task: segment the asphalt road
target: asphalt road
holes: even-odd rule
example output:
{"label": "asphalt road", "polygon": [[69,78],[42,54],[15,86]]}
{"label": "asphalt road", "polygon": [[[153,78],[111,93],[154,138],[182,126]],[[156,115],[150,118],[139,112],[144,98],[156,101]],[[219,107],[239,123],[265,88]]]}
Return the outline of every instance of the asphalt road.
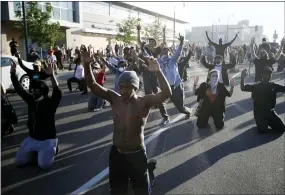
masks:
{"label": "asphalt road", "polygon": [[[241,92],[238,85],[232,97],[227,99],[227,106],[225,115],[225,128],[219,131],[214,128],[212,121],[207,129],[196,129],[196,116],[186,121],[182,119],[175,123],[170,124],[168,128],[163,131],[158,125],[161,119],[158,109],[153,109],[149,116],[147,125],[145,129],[146,140],[150,140],[147,146],[148,157],[156,159],[158,163],[155,171],[156,183],[153,190],[153,194],[208,194],[212,193],[219,194],[284,194],[285,190],[284,165],[284,135],[276,134],[259,135],[256,131],[252,110],[253,104],[249,93]],[[78,92],[69,94],[65,80],[73,74],[67,71],[59,73],[58,78],[64,94],[56,115],[56,127],[58,132],[60,152],[51,170],[43,171],[35,166],[31,166],[23,168],[17,168],[14,164],[14,157],[21,142],[27,135],[26,123],[27,119],[27,105],[15,94],[9,94],[9,98],[19,117],[19,122],[16,126],[16,131],[12,135],[2,138],[1,149],[1,158],[2,194],[13,195],[59,195],[68,194],[75,191],[103,170],[108,167],[108,155],[112,140],[113,124],[109,106],[100,112],[87,112],[88,95],[82,95]],[[85,194],[103,195],[108,194],[108,177],[104,177],[96,186],[90,186]],[[192,63],[188,71],[191,77],[200,75],[200,82],[205,81],[207,71],[196,63]],[[186,98],[185,104],[190,107],[196,103],[196,98],[192,93],[193,78],[185,83]],[[285,115],[285,95],[280,95],[277,100],[276,110],[284,121]],[[176,120],[180,115],[170,101],[166,108],[172,120]],[[274,75],[273,79],[280,84],[285,84],[284,73]],[[113,88],[113,76],[108,75],[106,87]],[[246,81],[251,82],[252,78],[248,77]],[[151,135],[156,132],[158,133],[150,139]],[[248,65],[238,66],[240,69]]]}

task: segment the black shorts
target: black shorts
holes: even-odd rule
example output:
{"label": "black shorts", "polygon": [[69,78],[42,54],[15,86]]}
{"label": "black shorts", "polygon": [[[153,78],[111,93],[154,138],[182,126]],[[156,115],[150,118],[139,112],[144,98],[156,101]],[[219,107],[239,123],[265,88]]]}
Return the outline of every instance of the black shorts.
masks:
{"label": "black shorts", "polygon": [[147,157],[146,152],[144,148],[137,151],[137,152],[125,154],[126,153],[120,153],[114,145],[111,148],[109,159],[109,178],[110,190],[111,194],[118,194],[127,193],[129,180],[131,181],[132,187],[136,195],[150,195],[150,186],[147,162]]}

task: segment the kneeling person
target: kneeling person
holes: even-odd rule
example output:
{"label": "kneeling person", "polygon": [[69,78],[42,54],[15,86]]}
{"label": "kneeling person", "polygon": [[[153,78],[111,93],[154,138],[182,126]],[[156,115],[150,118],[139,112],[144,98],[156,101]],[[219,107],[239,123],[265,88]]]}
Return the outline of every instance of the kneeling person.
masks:
{"label": "kneeling person", "polygon": [[227,97],[231,97],[233,93],[234,85],[235,84],[233,80],[230,82],[231,88],[229,92],[224,85],[225,84],[223,84],[219,82],[220,72],[217,70],[211,70],[209,73],[208,78],[209,82],[202,82],[198,89],[195,89],[197,84],[198,80],[199,79],[195,80],[194,87],[195,95],[199,96],[198,97],[196,101],[201,102],[202,99],[202,103],[200,103],[200,107],[198,113],[197,124],[198,128],[204,128],[206,127],[208,123],[209,117],[213,117],[214,123],[217,129],[222,129],[224,126],[225,99]]}
{"label": "kneeling person", "polygon": [[244,80],[247,75],[246,69],[242,71],[241,77],[241,81],[240,86],[242,91],[252,92],[252,96],[254,103],[253,114],[254,112],[254,118],[256,122],[257,128],[261,133],[268,131],[268,125],[273,129],[281,132],[285,132],[285,125],[275,111],[277,92],[281,92],[285,93],[285,86],[283,86],[273,82],[270,82],[273,69],[268,66],[263,69],[262,76],[262,81],[255,83],[251,85],[248,84],[244,85]]}
{"label": "kneeling person", "polygon": [[54,161],[54,158],[57,152],[57,148],[58,140],[56,133],[55,124],[55,114],[62,97],[62,92],[54,75],[53,69],[50,64],[46,71],[51,77],[52,84],[53,90],[51,98],[48,96],[49,88],[46,82],[41,80],[35,82],[34,89],[32,94],[26,92],[22,87],[18,80],[16,72],[16,63],[12,61],[11,72],[11,79],[15,89],[18,94],[28,105],[28,122],[29,136],[25,138],[20,147],[16,155],[16,161],[15,159],[17,165],[23,165],[28,163],[32,160],[31,157],[33,154],[37,153],[37,159],[39,167],[45,169],[51,167]]}
{"label": "kneeling person", "polygon": [[[157,60],[148,57],[147,60],[149,62],[148,71],[155,72],[160,83],[161,91],[156,94],[152,94],[141,97],[136,95],[136,91],[139,87],[139,79],[134,71],[124,71],[118,79],[119,93],[105,88],[96,82],[90,68],[90,64],[91,60],[90,53],[85,46],[81,48],[83,49],[84,68],[88,86],[93,94],[110,102],[112,110],[114,124],[113,145],[111,148],[109,159],[109,181],[111,194],[123,194],[127,193],[128,183],[130,179],[135,194],[150,194],[151,184],[149,182],[154,180],[153,171],[155,167],[155,162],[151,164],[147,162],[147,157],[144,142],[144,130],[149,112],[151,108],[161,104],[171,96],[171,89],[159,66]],[[150,168],[150,164],[154,166]]]}

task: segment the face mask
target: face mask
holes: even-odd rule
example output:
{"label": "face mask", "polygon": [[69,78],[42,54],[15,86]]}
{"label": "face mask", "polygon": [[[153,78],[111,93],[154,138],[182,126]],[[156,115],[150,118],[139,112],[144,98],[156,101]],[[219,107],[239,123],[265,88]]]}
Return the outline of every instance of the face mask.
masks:
{"label": "face mask", "polygon": [[123,67],[121,67],[117,70],[119,70],[119,72],[124,72],[125,68]]}
{"label": "face mask", "polygon": [[210,81],[210,86],[213,93],[217,92],[216,91],[217,83],[217,78],[213,79],[213,77]]}

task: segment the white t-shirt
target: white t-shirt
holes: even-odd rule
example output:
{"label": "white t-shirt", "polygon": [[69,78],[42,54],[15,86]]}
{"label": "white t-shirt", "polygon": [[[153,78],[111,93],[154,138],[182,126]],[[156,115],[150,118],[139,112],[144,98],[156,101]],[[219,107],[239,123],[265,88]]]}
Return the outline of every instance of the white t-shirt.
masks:
{"label": "white t-shirt", "polygon": [[82,65],[78,65],[75,73],[75,78],[80,79],[84,77],[84,67]]}
{"label": "white t-shirt", "polygon": [[219,71],[219,81],[217,82],[222,83],[223,83],[222,72],[222,65],[216,65],[215,68],[215,70]]}
{"label": "white t-shirt", "polygon": [[49,54],[48,59],[50,59],[52,63],[56,62],[57,60],[56,61],[56,56],[54,55],[50,55]]}

